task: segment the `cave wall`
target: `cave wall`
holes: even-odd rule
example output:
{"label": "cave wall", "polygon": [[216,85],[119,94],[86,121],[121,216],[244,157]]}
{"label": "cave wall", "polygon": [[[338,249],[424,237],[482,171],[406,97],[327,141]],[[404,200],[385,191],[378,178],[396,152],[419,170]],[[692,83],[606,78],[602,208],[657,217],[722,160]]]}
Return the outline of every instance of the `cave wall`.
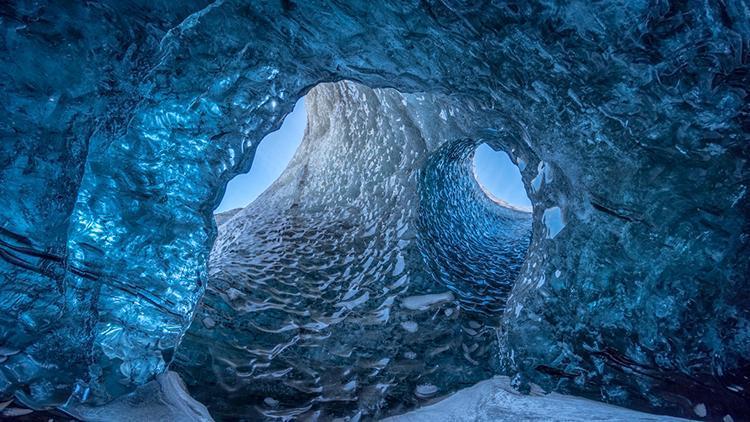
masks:
{"label": "cave wall", "polygon": [[746,411],[749,326],[747,276],[748,39],[750,32],[747,1],[550,3],[429,1],[415,2],[126,2],[57,5],[18,1],[1,5],[2,50],[1,185],[0,337],[3,347],[0,388],[34,406],[57,406],[69,399],[101,404],[164,371],[191,320],[208,279],[206,264],[215,232],[211,214],[228,179],[249,167],[257,141],[274,129],[300,96],[320,82],[350,79],[371,86],[452,96],[471,117],[470,139],[489,139],[527,163],[523,172],[535,209],[531,251],[503,315],[502,364],[522,388],[530,380],[551,388],[600,396],[615,402],[679,413],[705,402],[710,416]]}

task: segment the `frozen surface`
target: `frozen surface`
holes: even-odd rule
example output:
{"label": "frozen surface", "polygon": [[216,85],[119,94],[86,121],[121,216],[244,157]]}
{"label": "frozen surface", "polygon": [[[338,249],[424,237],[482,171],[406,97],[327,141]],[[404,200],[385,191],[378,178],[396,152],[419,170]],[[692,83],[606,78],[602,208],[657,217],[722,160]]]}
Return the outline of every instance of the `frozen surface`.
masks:
{"label": "frozen surface", "polygon": [[561,209],[558,207],[552,207],[544,211],[542,218],[543,223],[545,226],[546,238],[553,239],[565,226],[563,218]]}
{"label": "frozen surface", "polygon": [[[350,341],[391,356],[395,346],[357,332],[368,323],[387,324],[380,332],[411,334],[416,345],[437,344],[426,333],[447,333],[443,338],[467,344],[433,356],[435,361],[461,363],[460,380],[420,368],[427,346],[405,351],[398,367],[430,379],[399,382],[406,407],[418,404],[417,385],[436,385],[440,394],[493,371],[508,374],[522,391],[534,382],[543,388],[676,415],[748,419],[750,398],[750,275],[748,209],[750,5],[747,0],[554,2],[540,1],[187,1],[3,2],[0,14],[0,395],[39,409],[79,402],[99,406],[132,392],[172,366],[179,369],[196,396],[263,385],[254,375],[290,382],[289,397],[307,389],[310,410],[334,397],[341,413],[357,408],[398,410],[399,402],[363,404],[388,382],[365,383],[366,375],[378,371],[386,356],[373,354],[370,372]],[[292,169],[317,174],[309,186],[287,182],[267,198],[267,211],[246,209],[227,223],[208,266],[217,231],[212,214],[229,179],[249,169],[258,141],[277,127],[299,98],[319,83],[345,79],[411,94],[382,98],[369,93],[370,112],[351,107],[364,125],[351,144],[324,141],[317,153],[326,157]],[[502,265],[484,265],[505,243],[485,221],[463,164],[479,141],[506,151],[518,163],[534,209],[528,255],[521,265],[513,253],[502,254]],[[407,316],[392,295],[415,296],[449,291],[457,303]],[[467,343],[469,315],[481,327],[500,327],[497,353]],[[215,405],[227,413],[276,410],[253,405],[243,408],[225,394]],[[270,389],[244,398],[250,403],[276,403],[283,414],[290,408]],[[348,129],[321,118],[314,139]],[[345,94],[325,100],[344,117]],[[284,236],[276,237],[258,227],[239,229],[250,222],[263,222]],[[551,237],[559,220],[542,216],[557,206],[564,228]],[[340,289],[323,291],[333,273],[342,275]],[[416,334],[400,328],[405,319],[420,325]],[[291,379],[284,359],[302,363]],[[294,196],[307,192],[317,200],[306,206]],[[321,258],[345,245],[351,253]],[[241,315],[230,325],[222,316]]]}
{"label": "frozen surface", "polygon": [[508,377],[498,376],[457,392],[435,403],[405,414],[387,418],[382,422],[463,422],[468,421],[481,422],[552,421],[585,422],[594,421],[651,422],[687,421],[685,419],[648,414],[577,397],[555,393],[545,394],[537,388],[528,395],[521,394],[514,390]]}
{"label": "frozen surface", "polygon": [[[209,284],[203,304],[178,351],[175,369],[185,376],[192,392],[219,418],[319,417],[324,419],[360,415],[369,419],[404,411],[439,393],[446,393],[491,376],[496,369],[498,321],[490,317],[499,314],[521,266],[530,236],[531,214],[500,207],[483,194],[471,173],[473,141],[446,142],[463,133],[458,126],[430,124],[430,133],[419,128],[442,110],[437,99],[420,95],[403,95],[393,90],[373,90],[353,83],[321,84],[307,94],[308,124],[303,142],[284,174],[256,201],[221,224],[209,265]],[[449,223],[446,234],[438,230]]]}
{"label": "frozen surface", "polygon": [[92,407],[74,405],[62,408],[67,412],[78,419],[93,422],[108,422],[112,421],[125,422],[158,421],[183,422],[214,422],[205,406],[190,397],[181,379],[176,373],[169,371],[155,377],[157,378],[141,386],[133,392],[117,399],[104,406]]}

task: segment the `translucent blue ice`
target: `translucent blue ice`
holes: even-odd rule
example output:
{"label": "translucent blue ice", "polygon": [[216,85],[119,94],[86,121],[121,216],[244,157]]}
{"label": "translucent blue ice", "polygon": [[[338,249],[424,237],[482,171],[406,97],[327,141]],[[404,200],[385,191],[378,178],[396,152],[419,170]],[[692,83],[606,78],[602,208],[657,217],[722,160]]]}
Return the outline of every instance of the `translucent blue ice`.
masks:
{"label": "translucent blue ice", "polygon": [[562,210],[558,207],[554,207],[544,210],[542,218],[543,223],[546,229],[546,237],[549,239],[553,239],[565,226],[563,218]]}
{"label": "translucent blue ice", "polygon": [[322,84],[307,94],[308,126],[297,154],[280,178],[253,203],[222,222],[211,258],[209,287],[195,321],[178,351],[175,369],[184,376],[194,396],[220,418],[319,417],[325,419],[359,414],[369,418],[394,414],[493,375],[497,322],[527,249],[531,230],[531,214],[491,202],[473,177],[472,158],[477,142],[459,138],[461,130],[451,125],[433,124],[447,100],[402,94],[392,90],[374,90],[352,83]]}
{"label": "translucent blue ice", "polygon": [[[747,0],[554,2],[536,1],[186,1],[5,2],[0,8],[0,393],[35,408],[104,404],[146,385],[172,366],[180,366],[195,396],[256,382],[253,374],[284,377],[239,359],[191,373],[191,364],[210,360],[203,339],[231,347],[219,354],[283,355],[282,340],[311,339],[346,313],[362,312],[361,321],[329,330],[339,348],[309,348],[299,355],[301,381],[283,391],[291,396],[335,377],[335,399],[357,408],[397,412],[417,404],[435,386],[440,394],[493,371],[509,375],[522,391],[531,385],[672,415],[741,420],[749,414],[750,319],[748,194],[750,5]],[[326,260],[324,243],[294,242],[258,255],[247,253],[251,240],[235,249],[227,236],[211,251],[217,232],[212,214],[229,179],[249,169],[259,140],[277,128],[298,99],[319,83],[347,79],[375,88],[398,88],[405,102],[381,103],[373,90],[356,94],[382,113],[361,117],[372,125],[357,134],[373,150],[326,149],[314,182],[300,175],[265,200],[269,211],[285,204],[305,222],[326,222],[309,228],[332,242],[350,232],[363,236],[355,249]],[[518,163],[534,209],[528,252],[514,282],[465,284],[460,276],[479,281],[501,271],[483,252],[503,246],[490,240],[495,229],[469,200],[465,177],[449,172],[481,141],[505,151]],[[357,264],[363,277],[350,270],[340,291],[303,296],[312,305],[330,304],[326,318],[294,326],[278,315],[265,319],[279,331],[257,339],[242,336],[257,329],[252,318],[227,323],[210,316],[277,306],[257,301],[263,291],[232,289],[232,274],[255,264],[254,283],[275,289],[271,280],[293,272],[326,287],[326,275],[284,260],[269,266],[263,255],[312,259],[315,266]],[[474,366],[464,366],[463,347],[445,359],[469,369],[457,379],[404,363],[427,364],[418,354],[433,348],[429,335],[456,326],[393,315],[399,298],[379,297],[385,287],[418,296],[450,293],[461,309],[472,307],[483,336],[497,338],[495,351],[464,343]],[[318,372],[348,355],[353,337],[375,350],[382,340],[365,321],[393,321],[382,333],[412,335],[419,348],[402,354],[406,374],[423,373],[431,380],[403,382],[405,402],[378,402],[383,395],[342,368],[381,370],[393,361],[344,362],[338,371]],[[366,181],[370,173],[351,173],[388,162],[394,171],[371,177],[374,189],[364,196],[348,177]],[[542,216],[558,206],[566,226],[553,237]],[[295,189],[315,192],[317,204],[341,202],[341,208],[303,207],[306,198],[290,196]],[[473,266],[465,273],[456,262],[443,260],[444,247],[462,251]],[[414,241],[404,256],[404,274],[394,275],[395,252],[404,237]],[[243,411],[229,396],[208,409],[219,415]],[[220,272],[209,274],[209,260],[224,253],[234,256]],[[345,204],[356,196],[389,203],[370,216],[367,202]],[[445,200],[420,213],[425,188]],[[415,262],[428,262],[425,278],[417,280],[406,274]],[[313,138],[348,129],[321,121]],[[449,304],[448,300],[429,306],[446,319]],[[309,403],[326,389],[309,391],[301,402]],[[415,334],[401,328],[400,322],[417,323]],[[367,165],[349,158],[366,155],[375,160]],[[374,135],[380,130],[392,134],[391,142]],[[293,218],[268,223],[295,225]],[[402,154],[407,143],[418,155]],[[465,208],[465,220],[450,213]],[[498,291],[508,299],[487,300]],[[485,236],[478,250],[473,236]],[[403,193],[418,185],[418,195]]]}

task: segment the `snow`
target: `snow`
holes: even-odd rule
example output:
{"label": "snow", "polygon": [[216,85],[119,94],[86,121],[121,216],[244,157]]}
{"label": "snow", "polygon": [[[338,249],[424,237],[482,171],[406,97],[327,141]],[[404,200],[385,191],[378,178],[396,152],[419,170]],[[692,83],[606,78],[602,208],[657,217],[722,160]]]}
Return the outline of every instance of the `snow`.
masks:
{"label": "snow", "polygon": [[472,421],[476,422],[533,421],[626,421],[630,422],[661,421],[679,421],[683,419],[645,413],[578,397],[553,393],[545,395],[536,387],[529,396],[521,394],[512,389],[509,377],[499,376],[481,382],[471,387],[459,391],[435,403],[408,413],[384,419],[384,422],[457,422]]}
{"label": "snow", "polygon": [[402,307],[412,310],[425,310],[436,304],[453,301],[455,296],[450,292],[445,292],[445,293],[414,296],[404,298],[401,302]]}

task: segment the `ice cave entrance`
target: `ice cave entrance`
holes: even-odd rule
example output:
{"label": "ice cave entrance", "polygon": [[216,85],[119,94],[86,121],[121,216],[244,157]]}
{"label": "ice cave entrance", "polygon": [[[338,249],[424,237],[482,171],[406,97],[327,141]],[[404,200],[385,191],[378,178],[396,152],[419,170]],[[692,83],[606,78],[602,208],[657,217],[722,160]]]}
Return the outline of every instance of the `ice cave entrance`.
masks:
{"label": "ice cave entrance", "polygon": [[514,163],[506,152],[495,150],[487,144],[483,143],[477,147],[474,154],[473,167],[474,176],[480,186],[487,196],[495,202],[525,211],[531,212],[532,206],[524,187],[519,167]]}
{"label": "ice cave entrance", "polygon": [[223,199],[215,213],[220,214],[234,211],[245,207],[253,201],[271,185],[282,173],[289,163],[302,140],[307,122],[307,116],[304,96],[297,101],[292,112],[286,116],[280,128],[264,137],[256,151],[250,171],[244,174],[236,175],[227,185]]}
{"label": "ice cave entrance", "polygon": [[[216,215],[217,237],[209,258],[209,286],[192,326],[181,344],[174,369],[187,379],[194,396],[220,418],[256,420],[319,413],[324,420],[359,411],[374,418],[410,409],[496,374],[492,353],[497,347],[497,325],[524,261],[531,233],[531,214],[509,208],[530,208],[517,166],[503,153],[481,145],[473,162],[478,140],[452,136],[449,127],[438,134],[404,130],[401,121],[417,97],[390,89],[374,90],[349,81],[315,86],[285,119],[280,129],[260,141],[249,173],[231,180]],[[442,114],[428,107],[413,126],[427,127]],[[479,190],[479,181],[500,206],[494,206]],[[379,388],[387,383],[395,388]]]}

